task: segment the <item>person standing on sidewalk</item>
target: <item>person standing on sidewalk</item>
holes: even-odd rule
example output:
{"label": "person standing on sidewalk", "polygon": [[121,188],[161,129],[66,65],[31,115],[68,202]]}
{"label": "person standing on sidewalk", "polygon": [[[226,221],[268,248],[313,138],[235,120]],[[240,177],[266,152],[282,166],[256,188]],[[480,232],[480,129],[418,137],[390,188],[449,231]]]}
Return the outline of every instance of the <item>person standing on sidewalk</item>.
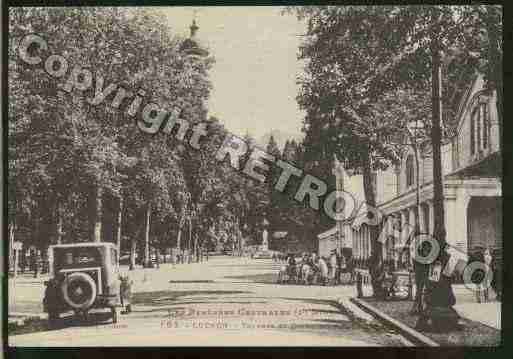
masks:
{"label": "person standing on sidewalk", "polygon": [[[485,291],[483,284],[483,281],[484,283],[487,274],[480,271],[475,271],[479,274],[476,279],[475,284],[475,291],[476,299],[477,303],[481,303],[484,301]],[[485,256],[484,258],[485,253],[480,251],[475,254],[474,261],[476,261],[481,263],[485,263]]]}
{"label": "person standing on sidewalk", "polygon": [[158,248],[156,248],[155,250],[156,254],[155,252],[156,260],[156,268],[159,269],[160,267],[160,252]]}
{"label": "person standing on sidewalk", "polygon": [[[487,272],[485,276],[485,280],[486,282],[486,278],[490,275],[489,273],[492,269],[491,270],[492,257],[489,248],[487,248],[484,253],[484,262],[487,268]],[[489,283],[484,283],[485,286],[483,290],[484,298],[485,302],[489,302],[489,291],[488,289]]]}
{"label": "person standing on sidewalk", "polygon": [[332,250],[331,252],[330,259],[330,283],[331,285],[335,285],[337,276],[336,275],[338,271],[338,261],[336,253],[336,250]]}
{"label": "person standing on sidewalk", "polygon": [[38,278],[41,269],[42,261],[41,254],[39,250],[36,250],[36,251],[33,257],[34,259],[34,278]]}

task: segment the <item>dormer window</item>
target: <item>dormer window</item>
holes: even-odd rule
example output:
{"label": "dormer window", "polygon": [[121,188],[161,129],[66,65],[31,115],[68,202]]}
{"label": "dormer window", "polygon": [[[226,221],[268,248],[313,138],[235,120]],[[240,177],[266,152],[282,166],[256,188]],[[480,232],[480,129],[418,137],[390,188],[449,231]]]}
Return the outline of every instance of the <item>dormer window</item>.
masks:
{"label": "dormer window", "polygon": [[408,155],[406,162],[406,186],[409,187],[413,185],[415,180],[414,168],[414,164],[413,155]]}

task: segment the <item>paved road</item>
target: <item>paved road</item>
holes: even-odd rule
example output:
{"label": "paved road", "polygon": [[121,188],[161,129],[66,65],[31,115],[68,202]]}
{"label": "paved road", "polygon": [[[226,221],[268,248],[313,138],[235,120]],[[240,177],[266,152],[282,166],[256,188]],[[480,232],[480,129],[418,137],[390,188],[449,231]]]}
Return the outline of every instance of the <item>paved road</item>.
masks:
{"label": "paved road", "polygon": [[[33,333],[9,336],[10,345],[23,346],[215,346],[219,345],[234,346],[375,346],[390,345],[399,346],[408,344],[404,339],[376,322],[365,322],[336,304],[338,299],[353,296],[354,288],[345,286],[331,287],[275,284],[277,271],[280,265],[266,259],[258,259],[223,257],[213,257],[207,262],[172,266],[163,264],[160,269],[141,269],[130,273],[134,281],[134,312],[129,315],[122,315],[117,325],[104,321],[105,313],[94,313],[92,322],[79,325],[73,322],[72,318],[63,318],[61,329],[49,330],[44,325],[36,326]],[[16,296],[22,303],[37,302],[42,294],[41,285],[33,281],[16,286]],[[11,296],[10,308],[14,300]]]}

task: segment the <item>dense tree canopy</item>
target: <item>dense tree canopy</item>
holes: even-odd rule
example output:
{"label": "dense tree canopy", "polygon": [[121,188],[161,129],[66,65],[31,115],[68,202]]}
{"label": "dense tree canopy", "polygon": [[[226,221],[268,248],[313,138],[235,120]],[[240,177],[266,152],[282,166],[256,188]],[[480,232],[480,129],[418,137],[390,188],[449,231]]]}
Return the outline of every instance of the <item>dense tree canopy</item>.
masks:
{"label": "dense tree canopy", "polygon": [[[226,222],[242,227],[251,212],[251,189],[244,178],[239,178],[225,166],[218,166],[213,156],[227,133],[219,119],[207,119],[206,103],[211,86],[207,75],[214,59],[209,56],[201,58],[190,56],[180,51],[181,39],[173,35],[165,20],[148,11],[119,8],[17,8],[10,11],[9,76],[9,220],[15,236],[27,245],[34,245],[41,249],[52,243],[99,240],[120,241],[122,250],[131,249],[132,263],[136,248],[144,248],[146,260],[150,244],[164,249],[177,245],[177,239],[182,234],[182,248],[191,248],[191,239],[183,233],[187,222],[192,224],[192,235],[202,242],[210,228],[220,228]],[[98,90],[106,89],[111,83],[130,92],[140,94],[144,101],[151,101],[167,111],[178,109],[181,117],[189,121],[190,127],[201,122],[207,123],[209,135],[198,150],[188,145],[189,135],[182,140],[167,132],[149,135],[139,129],[126,100],[115,105],[116,91],[112,91],[100,104],[90,104]],[[29,32],[43,37],[48,45],[46,56],[52,54],[64,56],[70,69],[60,80],[45,73],[44,63],[29,65],[19,57],[20,42]],[[58,84],[66,82],[74,66],[90,70],[93,75],[91,87],[84,91],[76,88],[66,91]]]}

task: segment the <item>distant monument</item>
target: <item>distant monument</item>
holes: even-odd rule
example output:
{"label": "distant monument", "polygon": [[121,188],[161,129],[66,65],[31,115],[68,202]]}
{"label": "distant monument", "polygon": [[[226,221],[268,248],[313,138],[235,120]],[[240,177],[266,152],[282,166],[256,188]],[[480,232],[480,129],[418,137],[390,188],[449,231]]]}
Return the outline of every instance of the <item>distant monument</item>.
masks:
{"label": "distant monument", "polygon": [[262,251],[268,251],[268,233],[267,229],[264,229],[262,233]]}

